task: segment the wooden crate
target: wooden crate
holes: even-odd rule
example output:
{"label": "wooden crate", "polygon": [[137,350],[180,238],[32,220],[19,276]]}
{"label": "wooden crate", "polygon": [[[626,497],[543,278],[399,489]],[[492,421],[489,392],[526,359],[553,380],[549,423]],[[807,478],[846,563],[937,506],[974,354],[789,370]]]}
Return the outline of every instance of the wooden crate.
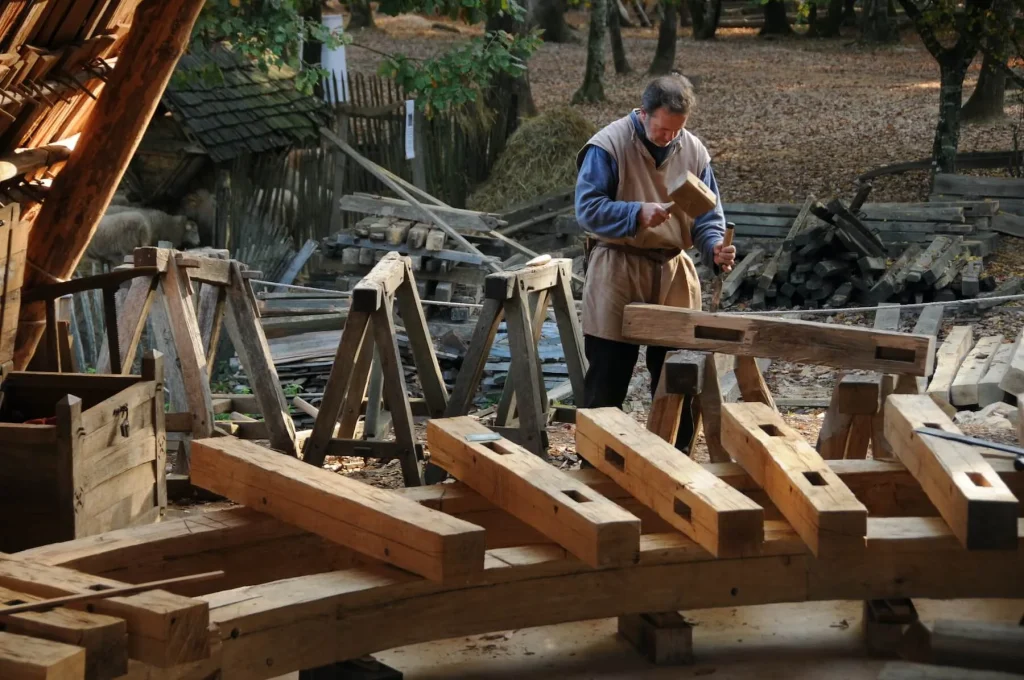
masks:
{"label": "wooden crate", "polygon": [[166,507],[166,456],[162,356],[154,352],[144,358],[142,376],[12,372],[4,376],[0,429],[0,515],[9,519],[0,526],[0,552],[11,552],[97,534],[124,527],[156,521]]}

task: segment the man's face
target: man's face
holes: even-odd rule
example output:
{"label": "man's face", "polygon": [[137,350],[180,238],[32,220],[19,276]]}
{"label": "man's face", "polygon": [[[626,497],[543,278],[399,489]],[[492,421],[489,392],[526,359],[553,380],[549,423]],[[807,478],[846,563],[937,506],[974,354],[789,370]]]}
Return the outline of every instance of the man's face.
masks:
{"label": "man's face", "polygon": [[652,114],[641,109],[640,116],[648,139],[657,146],[666,147],[680,134],[686,123],[687,115],[683,114],[673,113],[664,108],[658,108]]}

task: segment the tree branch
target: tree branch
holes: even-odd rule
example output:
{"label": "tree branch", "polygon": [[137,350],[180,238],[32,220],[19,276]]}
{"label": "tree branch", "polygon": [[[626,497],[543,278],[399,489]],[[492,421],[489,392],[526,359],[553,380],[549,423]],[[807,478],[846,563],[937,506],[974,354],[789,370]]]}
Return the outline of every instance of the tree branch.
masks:
{"label": "tree branch", "polygon": [[913,0],[899,0],[900,5],[903,7],[905,13],[912,21],[925,46],[935,59],[940,61],[945,57],[946,49],[940,43],[933,30]]}

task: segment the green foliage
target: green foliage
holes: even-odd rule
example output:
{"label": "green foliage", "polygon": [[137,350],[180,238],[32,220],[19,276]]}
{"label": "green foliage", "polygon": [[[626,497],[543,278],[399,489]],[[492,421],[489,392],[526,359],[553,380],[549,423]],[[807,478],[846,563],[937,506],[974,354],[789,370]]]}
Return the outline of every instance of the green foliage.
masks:
{"label": "green foliage", "polygon": [[[325,73],[322,69],[304,63],[301,58],[301,42],[318,42],[332,48],[349,41],[343,33],[330,31],[312,16],[319,0],[207,0],[193,30],[192,43],[209,46],[219,43],[227,44],[236,52],[251,60],[266,74],[273,68],[289,67],[296,72],[295,82],[300,91],[310,93]],[[182,76],[200,78],[207,82],[218,83],[222,81],[222,73],[214,64]]]}
{"label": "green foliage", "polygon": [[408,93],[416,98],[417,105],[427,117],[471,104],[480,104],[483,93],[500,73],[518,77],[527,70],[526,59],[540,44],[539,33],[535,31],[521,37],[502,31],[492,31],[481,37],[477,37],[438,56],[422,61],[418,61],[401,54],[387,56],[379,69],[381,74],[392,79]]}
{"label": "green foliage", "polygon": [[301,393],[302,390],[302,386],[298,384],[289,384],[284,386],[283,390],[285,397],[294,397]]}

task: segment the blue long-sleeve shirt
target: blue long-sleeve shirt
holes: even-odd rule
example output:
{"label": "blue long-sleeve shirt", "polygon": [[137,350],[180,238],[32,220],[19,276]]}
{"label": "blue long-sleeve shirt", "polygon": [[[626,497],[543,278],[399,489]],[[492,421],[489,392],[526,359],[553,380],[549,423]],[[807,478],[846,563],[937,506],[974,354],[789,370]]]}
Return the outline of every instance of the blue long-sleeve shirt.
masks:
{"label": "blue long-sleeve shirt", "polygon": [[[609,238],[631,238],[637,235],[637,219],[642,203],[616,200],[618,184],[618,168],[615,159],[605,150],[596,146],[589,146],[578,175],[575,198],[577,220],[583,229],[598,236]],[[716,207],[695,219],[692,231],[693,243],[702,255],[702,261],[708,266],[717,269],[713,261],[713,247],[724,238],[725,220],[720,193],[711,165],[709,164],[699,177],[717,197]],[[649,142],[635,113],[631,117],[638,133],[659,166],[668,154],[669,147],[659,147]]]}

